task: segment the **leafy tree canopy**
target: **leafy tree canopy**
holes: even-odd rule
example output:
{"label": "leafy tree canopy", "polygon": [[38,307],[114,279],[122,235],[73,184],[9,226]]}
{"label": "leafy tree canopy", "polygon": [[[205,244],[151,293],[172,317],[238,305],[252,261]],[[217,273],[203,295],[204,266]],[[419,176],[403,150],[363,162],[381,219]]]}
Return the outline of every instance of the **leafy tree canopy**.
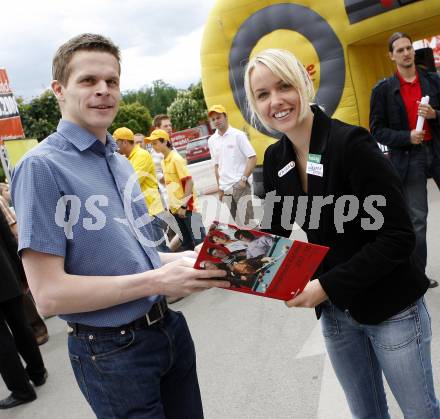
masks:
{"label": "leafy tree canopy", "polygon": [[143,105],[149,109],[151,115],[163,114],[167,112],[167,109],[177,96],[179,90],[176,88],[166,83],[162,80],[155,80],[150,87],[146,87],[138,90],[133,90],[123,93],[123,98],[124,102],[129,103],[137,102]]}
{"label": "leafy tree canopy", "polygon": [[47,90],[39,96],[26,103],[20,98],[17,101],[24,131],[27,138],[36,138],[39,142],[56,130],[57,125],[61,116],[57,101],[54,95],[50,90]]}
{"label": "leafy tree canopy", "polygon": [[201,82],[190,86],[188,90],[179,92],[175,100],[168,108],[168,115],[170,115],[173,125],[176,130],[181,130],[197,126],[202,122],[207,119],[207,110],[202,88]]}
{"label": "leafy tree canopy", "polygon": [[152,123],[152,119],[149,110],[144,106],[138,102],[130,103],[125,103],[124,101],[120,101],[119,110],[113,123],[109,129],[109,133],[113,133],[115,129],[123,126],[131,129],[135,133],[141,133],[145,135],[148,134]]}

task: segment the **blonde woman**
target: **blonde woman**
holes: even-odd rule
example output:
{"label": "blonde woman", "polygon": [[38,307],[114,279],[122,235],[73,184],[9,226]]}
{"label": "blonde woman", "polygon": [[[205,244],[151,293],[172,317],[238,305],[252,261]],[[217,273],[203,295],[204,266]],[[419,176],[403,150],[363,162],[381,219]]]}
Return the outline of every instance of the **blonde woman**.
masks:
{"label": "blonde woman", "polygon": [[[290,52],[272,49],[259,53],[248,64],[245,76],[245,88],[253,122],[262,124],[270,132],[283,134],[282,138],[266,150],[264,161],[264,185],[268,202],[264,220],[268,221],[267,229],[274,234],[289,236],[299,206],[298,199],[308,201],[301,225],[311,242],[328,246],[331,250],[317,273],[301,294],[286,303],[290,307],[315,308],[321,321],[327,349],[334,369],[343,388],[354,418],[390,418],[382,378],[382,371],[406,418],[440,418],[439,404],[434,393],[430,351],[431,337],[430,319],[423,297],[428,287],[426,277],[414,266],[411,256],[416,242],[401,185],[390,164],[382,154],[367,130],[332,119],[321,109],[312,103],[314,99],[313,85],[303,65]],[[280,203],[273,196],[281,197]]]}

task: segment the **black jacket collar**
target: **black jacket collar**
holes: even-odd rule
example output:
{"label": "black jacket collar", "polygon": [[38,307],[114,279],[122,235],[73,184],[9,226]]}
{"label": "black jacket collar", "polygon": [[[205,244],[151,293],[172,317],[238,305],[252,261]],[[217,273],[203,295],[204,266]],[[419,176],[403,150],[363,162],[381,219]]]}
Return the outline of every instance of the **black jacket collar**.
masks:
{"label": "black jacket collar", "polygon": [[[312,105],[311,108],[314,114],[314,118],[312,128],[311,139],[309,149],[309,154],[318,154],[322,155],[326,148],[331,125],[331,119],[316,105]],[[291,142],[287,136],[284,134],[280,141],[282,144],[283,151],[292,150],[295,157],[297,157]]]}
{"label": "black jacket collar", "polygon": [[[308,174],[308,195],[322,195],[324,190],[328,165],[328,160],[325,152],[328,144],[331,127],[331,120],[317,105],[312,105],[311,108],[314,115],[310,144],[309,149],[309,154],[316,154],[321,156],[321,163],[323,166],[323,177]],[[292,160],[296,161],[296,154],[292,143],[285,134],[280,140],[281,144],[280,163],[283,165]]]}

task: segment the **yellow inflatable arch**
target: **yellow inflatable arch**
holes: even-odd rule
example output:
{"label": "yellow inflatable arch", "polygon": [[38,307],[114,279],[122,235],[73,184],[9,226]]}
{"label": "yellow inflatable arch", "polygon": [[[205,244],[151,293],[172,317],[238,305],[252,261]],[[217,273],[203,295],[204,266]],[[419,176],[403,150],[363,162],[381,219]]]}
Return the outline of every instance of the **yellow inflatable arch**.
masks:
{"label": "yellow inflatable arch", "polygon": [[330,115],[350,123],[368,126],[369,104],[371,89],[377,81],[393,73],[393,67],[387,53],[387,39],[395,31],[405,31],[415,40],[435,35],[440,32],[440,0],[298,0],[281,2],[268,0],[217,0],[206,25],[201,52],[203,88],[208,107],[219,102],[226,107],[231,124],[247,132],[256,150],[261,164],[264,151],[274,139],[251,127],[248,121],[243,83],[244,67],[251,56],[266,48],[283,48],[291,51],[300,58],[314,81],[318,103],[323,106]]}

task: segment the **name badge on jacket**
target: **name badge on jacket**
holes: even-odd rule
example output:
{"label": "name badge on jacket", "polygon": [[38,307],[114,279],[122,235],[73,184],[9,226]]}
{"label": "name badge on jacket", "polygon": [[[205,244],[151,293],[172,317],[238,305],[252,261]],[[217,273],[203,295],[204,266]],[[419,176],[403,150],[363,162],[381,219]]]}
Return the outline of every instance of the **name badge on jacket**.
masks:
{"label": "name badge on jacket", "polygon": [[307,163],[306,172],[308,174],[323,177],[323,165],[321,164],[308,161]]}
{"label": "name badge on jacket", "polygon": [[309,174],[317,176],[323,177],[323,165],[319,162],[321,162],[321,156],[322,155],[309,153],[308,158],[306,169],[306,173]]}
{"label": "name badge on jacket", "polygon": [[295,167],[295,162],[293,161],[291,161],[283,168],[278,171],[278,175],[280,178],[282,177],[291,170]]}

